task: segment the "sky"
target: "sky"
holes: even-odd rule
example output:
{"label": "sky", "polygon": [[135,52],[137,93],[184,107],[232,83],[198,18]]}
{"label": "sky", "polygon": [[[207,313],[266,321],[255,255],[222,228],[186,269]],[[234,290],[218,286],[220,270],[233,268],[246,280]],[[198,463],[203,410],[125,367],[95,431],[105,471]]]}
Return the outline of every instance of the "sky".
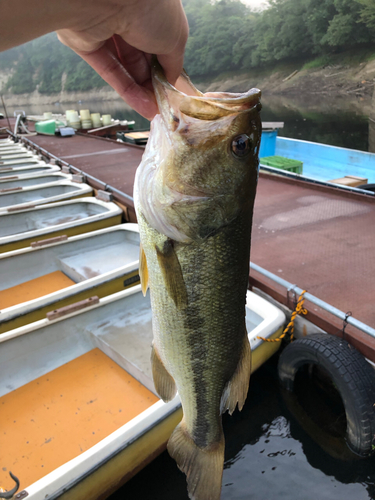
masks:
{"label": "sky", "polygon": [[265,0],[240,0],[244,3],[254,9],[260,10],[261,9],[265,8],[266,4]]}

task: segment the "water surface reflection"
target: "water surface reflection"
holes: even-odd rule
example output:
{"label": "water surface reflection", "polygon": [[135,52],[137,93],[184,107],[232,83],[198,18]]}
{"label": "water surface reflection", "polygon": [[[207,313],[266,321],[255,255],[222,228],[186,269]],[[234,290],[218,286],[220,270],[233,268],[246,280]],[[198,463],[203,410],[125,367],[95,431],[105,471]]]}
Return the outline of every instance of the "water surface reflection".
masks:
{"label": "water surface reflection", "polygon": [[[235,412],[232,417],[225,413],[223,420],[226,439],[226,453],[223,480],[222,500],[267,500],[273,498],[280,500],[314,500],[318,499],[337,500],[355,499],[356,500],[375,499],[375,458],[361,460],[347,452],[341,459],[333,457],[321,448],[296,420],[288,408],[279,388],[276,369],[276,360],[272,360],[261,368],[252,377],[248,399],[242,412]],[[167,453],[163,454],[116,493],[110,500],[130,499],[155,500],[187,500],[185,478]]]}
{"label": "water surface reflection", "polygon": [[[375,128],[369,117],[371,113],[371,100],[362,98],[332,97],[313,95],[298,97],[275,96],[265,94],[263,98],[262,121],[284,121],[284,128],[279,131],[279,135],[282,136],[366,151],[374,149],[369,149],[369,142],[375,147],[375,137],[371,136],[369,141],[369,128],[375,135]],[[109,101],[84,101],[80,103],[72,104],[73,103],[39,106],[24,106],[23,108],[27,114],[40,114],[47,110],[56,113],[64,113],[66,109],[90,109],[91,112],[110,113],[113,118],[135,120],[137,129],[149,129],[149,121],[139,115],[120,99]],[[9,107],[8,112],[13,115],[14,107]]]}

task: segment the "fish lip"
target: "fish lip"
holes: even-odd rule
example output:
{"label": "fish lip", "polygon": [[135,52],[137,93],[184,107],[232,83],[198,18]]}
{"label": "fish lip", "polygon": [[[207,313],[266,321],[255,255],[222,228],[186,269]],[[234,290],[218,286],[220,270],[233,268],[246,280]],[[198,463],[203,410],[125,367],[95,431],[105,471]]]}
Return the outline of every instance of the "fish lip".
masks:
{"label": "fish lip", "polygon": [[[261,94],[260,90],[256,88],[251,89],[245,93],[238,94],[222,93],[226,96],[218,96],[206,95],[199,91],[192,83],[185,70],[182,71],[181,76],[184,87],[189,89],[193,95],[180,91],[176,87],[169,83],[165,76],[162,68],[155,55],[153,56],[151,64],[152,70],[152,81],[156,96],[160,112],[163,116],[167,110],[171,109],[169,96],[173,95],[179,105],[177,110],[188,116],[197,117],[201,119],[206,120],[218,119],[224,116],[246,112],[256,109],[259,111]],[[197,114],[197,109],[201,110],[198,117]],[[205,112],[204,108],[205,104],[208,108]],[[172,113],[174,119],[176,118]]]}

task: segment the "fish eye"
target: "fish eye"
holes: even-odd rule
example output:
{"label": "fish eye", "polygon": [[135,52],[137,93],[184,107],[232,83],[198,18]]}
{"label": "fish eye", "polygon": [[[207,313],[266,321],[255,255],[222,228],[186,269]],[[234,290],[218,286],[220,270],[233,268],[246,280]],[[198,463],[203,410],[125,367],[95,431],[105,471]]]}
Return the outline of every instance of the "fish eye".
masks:
{"label": "fish eye", "polygon": [[240,159],[244,158],[250,153],[252,146],[252,142],[250,138],[250,137],[245,134],[241,134],[233,139],[231,143],[231,149],[232,153],[236,158]]}

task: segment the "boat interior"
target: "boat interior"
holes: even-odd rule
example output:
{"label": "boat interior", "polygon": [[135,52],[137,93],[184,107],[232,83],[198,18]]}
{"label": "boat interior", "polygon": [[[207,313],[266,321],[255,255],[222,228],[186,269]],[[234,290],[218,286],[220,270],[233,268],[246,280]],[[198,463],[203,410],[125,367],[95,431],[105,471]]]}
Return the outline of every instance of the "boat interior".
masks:
{"label": "boat interior", "polygon": [[67,174],[59,173],[55,173],[51,174],[47,173],[48,174],[42,174],[38,176],[34,176],[29,178],[23,178],[11,180],[4,179],[3,181],[0,177],[0,193],[2,189],[9,189],[23,187],[21,188],[33,186],[37,186],[42,184],[53,183],[65,180],[70,180],[72,176]]}
{"label": "boat interior", "polygon": [[41,164],[35,167],[31,166],[20,166],[15,168],[11,167],[4,168],[0,167],[0,180],[5,180],[9,178],[22,178],[28,176],[38,175],[45,174],[49,174],[53,172],[60,172],[59,166],[49,165],[45,165]]}
{"label": "boat interior", "polygon": [[4,309],[30,301],[112,271],[126,267],[138,262],[139,254],[139,233],[126,229],[126,224],[70,238],[66,241],[40,248],[19,250],[10,255],[5,253],[0,258],[0,273],[2,277],[0,285],[0,309]]}
{"label": "boat interior", "polygon": [[0,235],[1,233],[0,244],[3,237],[14,235],[26,235],[31,232],[42,229],[78,221],[109,212],[109,207],[104,203],[95,203],[89,198],[83,198],[83,199],[42,206],[16,213],[5,213],[0,216]]}
{"label": "boat interior", "polygon": [[27,151],[22,151],[18,152],[9,150],[10,151],[5,151],[0,154],[0,161],[13,160],[19,158],[24,158],[31,157],[34,155],[33,154]]}
{"label": "boat interior", "polygon": [[6,168],[10,168],[25,167],[30,166],[37,165],[41,163],[40,159],[36,157],[29,157],[31,158],[24,157],[26,158],[14,159],[6,159],[8,160],[2,159],[0,161],[0,169],[5,170]]}
{"label": "boat interior", "polygon": [[61,182],[52,186],[47,186],[41,187],[37,186],[24,189],[10,193],[0,193],[0,208],[9,207],[16,205],[34,202],[41,203],[44,199],[46,204],[50,198],[59,197],[63,195],[79,196],[84,195],[85,192],[90,192],[92,189],[84,190],[82,184],[78,184],[68,181],[61,181]]}

